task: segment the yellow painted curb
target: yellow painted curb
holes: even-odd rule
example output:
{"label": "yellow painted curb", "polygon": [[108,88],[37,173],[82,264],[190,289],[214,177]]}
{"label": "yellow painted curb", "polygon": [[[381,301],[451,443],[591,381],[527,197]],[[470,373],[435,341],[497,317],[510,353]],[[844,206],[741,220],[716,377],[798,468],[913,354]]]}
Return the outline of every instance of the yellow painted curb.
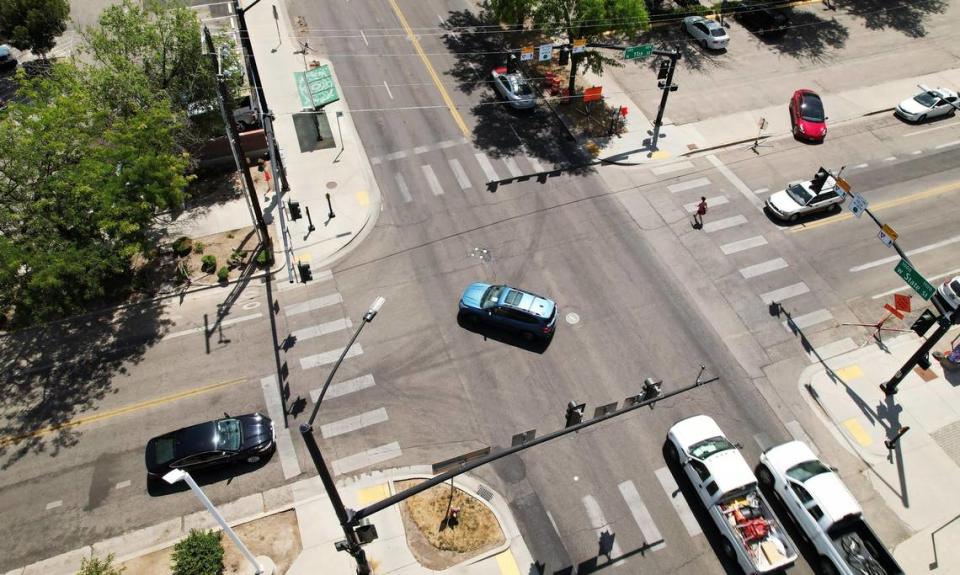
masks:
{"label": "yellow painted curb", "polygon": [[834,373],[844,381],[848,381],[862,377],[863,375],[862,369],[857,365],[853,365],[834,370]]}
{"label": "yellow painted curb", "polygon": [[360,205],[365,207],[369,205],[369,198],[368,194],[365,190],[356,192],[357,201]]}
{"label": "yellow painted curb", "polygon": [[358,495],[358,500],[361,505],[366,506],[377,502],[387,498],[389,495],[389,489],[387,484],[380,484],[368,487],[359,490]]}
{"label": "yellow painted curb", "polygon": [[520,575],[519,569],[515,560],[510,550],[508,549],[496,556],[497,564],[501,575]]}
{"label": "yellow painted curb", "polygon": [[862,446],[867,447],[873,444],[873,438],[869,435],[860,423],[858,419],[854,418],[843,421],[842,423],[852,437]]}

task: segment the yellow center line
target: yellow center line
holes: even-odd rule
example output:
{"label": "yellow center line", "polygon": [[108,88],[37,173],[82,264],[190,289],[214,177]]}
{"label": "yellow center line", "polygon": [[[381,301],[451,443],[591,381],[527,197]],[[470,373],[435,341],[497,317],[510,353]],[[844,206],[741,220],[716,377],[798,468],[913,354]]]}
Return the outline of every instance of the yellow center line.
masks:
{"label": "yellow center line", "polygon": [[433,80],[451,114],[453,118],[465,137],[470,137],[470,132],[451,98],[447,92],[410,26],[395,0],[389,0],[391,6],[419,56]]}
{"label": "yellow center line", "polygon": [[[954,182],[949,184],[945,184],[928,190],[882,202],[877,203],[869,206],[870,211],[874,212],[902,205],[950,192],[960,189],[960,182]],[[850,219],[854,217],[852,213],[845,213],[823,220],[803,225],[789,230],[792,233],[796,233],[809,230]]]}
{"label": "yellow center line", "polygon": [[0,448],[13,444],[28,438],[37,437],[62,429],[91,423],[174,401],[212,391],[246,381],[246,377],[225,381],[194,389],[133,404],[123,407],[71,420],[63,423],[47,426],[24,434],[0,437]]}

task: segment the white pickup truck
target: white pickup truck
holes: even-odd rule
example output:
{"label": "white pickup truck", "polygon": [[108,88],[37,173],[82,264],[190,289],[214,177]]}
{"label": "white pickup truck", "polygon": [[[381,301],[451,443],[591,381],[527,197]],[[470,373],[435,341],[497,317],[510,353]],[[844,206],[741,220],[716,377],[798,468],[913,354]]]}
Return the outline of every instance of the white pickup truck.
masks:
{"label": "white pickup truck", "polygon": [[725,555],[737,562],[742,570],[749,575],[783,570],[794,564],[797,558],[797,549],[760,491],[755,476],[738,449],[725,436],[713,419],[705,415],[699,415],[676,422],[668,432],[667,455],[682,467],[721,534]]}
{"label": "white pickup truck", "polygon": [[792,441],[766,450],[762,455],[758,475],[762,484],[775,494],[787,509],[802,532],[819,553],[817,572],[824,575],[902,575],[903,571],[864,519],[861,507],[834,471],[817,458],[808,445],[799,441]]}

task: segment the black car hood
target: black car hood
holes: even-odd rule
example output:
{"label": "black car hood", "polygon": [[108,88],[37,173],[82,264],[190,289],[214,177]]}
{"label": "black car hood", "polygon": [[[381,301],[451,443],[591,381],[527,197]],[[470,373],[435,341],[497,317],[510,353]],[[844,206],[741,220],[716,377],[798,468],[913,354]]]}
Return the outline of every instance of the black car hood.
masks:
{"label": "black car hood", "polygon": [[255,447],[265,442],[273,439],[273,424],[271,419],[265,416],[258,414],[251,414],[235,417],[241,422],[242,430],[242,443],[240,449],[241,451]]}

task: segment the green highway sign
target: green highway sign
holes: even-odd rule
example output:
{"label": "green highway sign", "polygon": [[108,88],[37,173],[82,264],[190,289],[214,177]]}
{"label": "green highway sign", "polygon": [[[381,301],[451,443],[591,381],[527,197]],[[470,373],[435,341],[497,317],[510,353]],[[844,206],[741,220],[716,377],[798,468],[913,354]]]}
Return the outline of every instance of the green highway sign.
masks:
{"label": "green highway sign", "polygon": [[653,51],[653,44],[643,44],[626,48],[624,52],[624,60],[631,60],[640,58],[644,58],[651,55]]}
{"label": "green highway sign", "polygon": [[935,288],[918,272],[905,260],[901,259],[895,268],[895,272],[913,289],[925,300],[929,300],[935,291]]}

